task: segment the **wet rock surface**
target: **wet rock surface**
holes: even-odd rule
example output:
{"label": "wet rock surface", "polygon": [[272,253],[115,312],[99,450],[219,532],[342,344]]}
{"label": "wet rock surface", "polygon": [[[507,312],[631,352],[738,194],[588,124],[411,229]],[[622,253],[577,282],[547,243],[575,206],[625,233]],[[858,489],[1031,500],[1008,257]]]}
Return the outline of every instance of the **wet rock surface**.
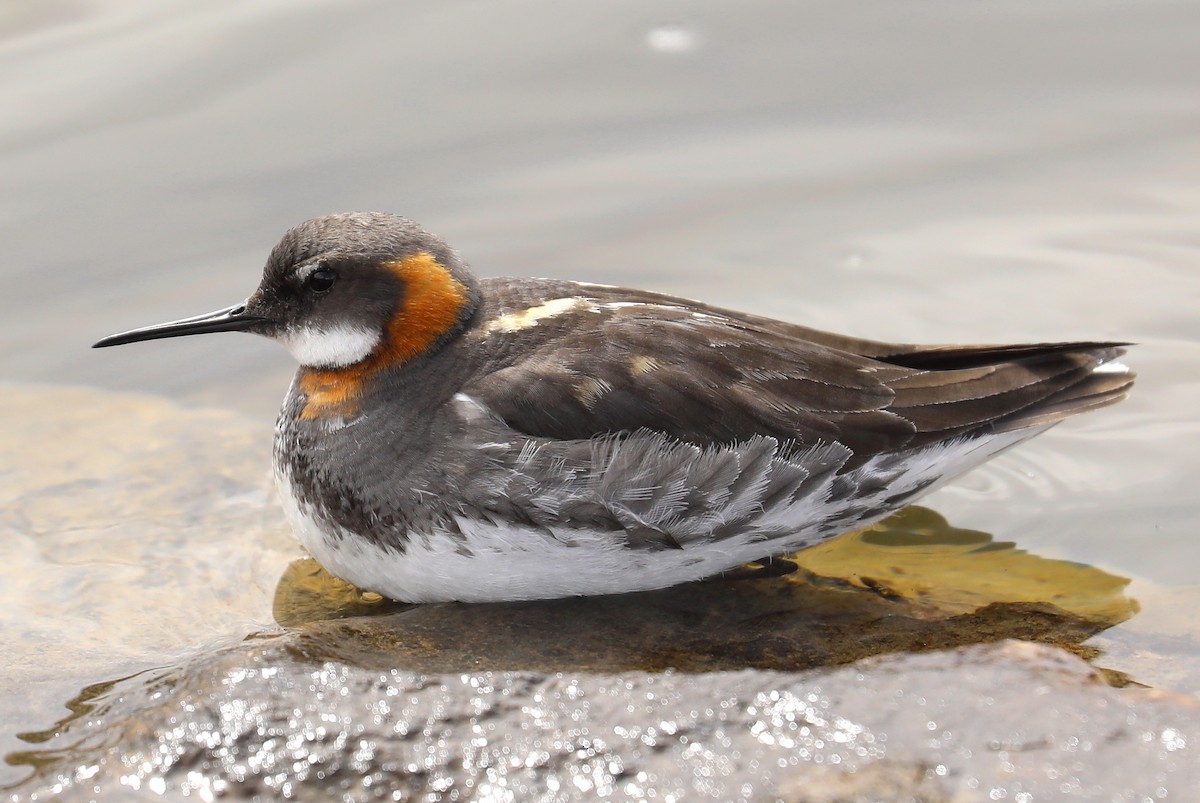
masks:
{"label": "wet rock surface", "polygon": [[618,799],[955,800],[1154,799],[1200,788],[1200,707],[1193,697],[1110,687],[1087,664],[1054,648],[1015,642],[935,653],[881,658],[843,668],[801,674],[770,671],[594,674],[496,671],[430,675],[312,658],[294,633],[225,650],[164,672],[116,684],[92,701],[95,708],[14,800],[80,800],[137,792],[200,800],[222,795],[305,800]]}
{"label": "wet rock surface", "polygon": [[[1120,620],[1079,614],[1042,602],[995,602],[958,614],[872,583],[867,587],[844,578],[816,575],[801,567],[790,576],[755,579],[716,579],[645,593],[501,604],[405,605],[367,594],[331,576],[310,558],[292,562],[277,586],[274,611],[277,621],[291,629],[289,648],[309,660],[345,661],[358,666],[436,673],[518,669],[546,672],[727,671],[750,668],[790,671],[839,665],[886,653],[913,652],[1015,638],[1057,645],[1089,658],[1094,653],[1083,642]],[[1125,616],[1132,610],[1132,602],[1120,596],[1105,603]],[[1103,670],[1111,682],[1122,686],[1127,680],[1121,673]],[[933,511],[917,510],[913,515],[928,516]]]}

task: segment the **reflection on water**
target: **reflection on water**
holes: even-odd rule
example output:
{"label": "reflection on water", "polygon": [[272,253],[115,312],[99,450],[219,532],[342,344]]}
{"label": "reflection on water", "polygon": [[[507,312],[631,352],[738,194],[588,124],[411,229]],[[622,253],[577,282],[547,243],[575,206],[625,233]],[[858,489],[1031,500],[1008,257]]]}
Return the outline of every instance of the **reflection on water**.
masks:
{"label": "reflection on water", "polygon": [[[113,689],[137,675],[96,683],[85,687],[74,697],[64,703],[70,714],[58,720],[51,726],[42,730],[19,733],[16,738],[36,747],[12,752],[3,758],[7,766],[31,768],[34,774],[63,762],[70,762],[75,754],[85,746],[80,740],[71,740],[64,746],[54,741],[61,734],[68,730],[71,724],[92,714],[103,705]],[[0,785],[0,789],[20,787],[21,783],[6,786]]]}

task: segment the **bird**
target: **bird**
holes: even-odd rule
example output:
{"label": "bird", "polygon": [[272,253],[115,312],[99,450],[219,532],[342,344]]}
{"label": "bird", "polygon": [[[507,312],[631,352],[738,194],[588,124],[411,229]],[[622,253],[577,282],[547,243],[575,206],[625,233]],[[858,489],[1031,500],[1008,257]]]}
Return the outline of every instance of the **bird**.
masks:
{"label": "bird", "polygon": [[1002,451],[1076,414],[1119,402],[1136,376],[1120,359],[1129,343],[1093,342],[921,346],[860,339],[648,291],[556,279],[478,278],[453,248],[406,217],[379,211],[316,217],[290,229],[269,254],[259,287],[242,303],[200,316],[127,331],[101,339],[94,347],[213,332],[244,331],[278,340],[300,363],[274,429],[273,465],[282,506],[303,547],[329,572],[362,589],[404,602],[500,602],[646,591],[699,580],[792,553],[881,519]]}

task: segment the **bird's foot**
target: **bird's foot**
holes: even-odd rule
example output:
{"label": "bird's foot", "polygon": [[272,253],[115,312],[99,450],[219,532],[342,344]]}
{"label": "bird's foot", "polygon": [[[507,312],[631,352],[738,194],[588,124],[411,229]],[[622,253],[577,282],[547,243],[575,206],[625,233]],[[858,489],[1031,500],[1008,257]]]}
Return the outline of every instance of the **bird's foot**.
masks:
{"label": "bird's foot", "polygon": [[789,575],[797,571],[799,567],[794,561],[777,557],[759,559],[735,569],[715,575],[710,580],[746,580],[767,579]]}

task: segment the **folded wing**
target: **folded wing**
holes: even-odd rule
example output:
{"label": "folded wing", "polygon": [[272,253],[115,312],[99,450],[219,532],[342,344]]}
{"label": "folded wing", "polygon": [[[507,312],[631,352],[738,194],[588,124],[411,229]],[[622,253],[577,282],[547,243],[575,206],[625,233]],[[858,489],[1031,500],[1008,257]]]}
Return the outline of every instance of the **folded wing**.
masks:
{"label": "folded wing", "polygon": [[819,443],[840,443],[854,452],[848,468],[881,453],[915,448],[969,433],[1007,430],[1053,423],[1077,412],[1114,403],[1126,395],[1134,374],[1122,368],[1097,368],[1120,357],[1122,344],[1089,342],[1003,346],[918,347],[860,341],[722,310],[657,300],[600,304],[586,311],[584,325],[568,327],[569,336],[546,338],[515,362],[476,379],[462,390],[513,428],[530,436],[569,440],[648,429],[697,446],[733,443],[767,435],[802,449]]}

